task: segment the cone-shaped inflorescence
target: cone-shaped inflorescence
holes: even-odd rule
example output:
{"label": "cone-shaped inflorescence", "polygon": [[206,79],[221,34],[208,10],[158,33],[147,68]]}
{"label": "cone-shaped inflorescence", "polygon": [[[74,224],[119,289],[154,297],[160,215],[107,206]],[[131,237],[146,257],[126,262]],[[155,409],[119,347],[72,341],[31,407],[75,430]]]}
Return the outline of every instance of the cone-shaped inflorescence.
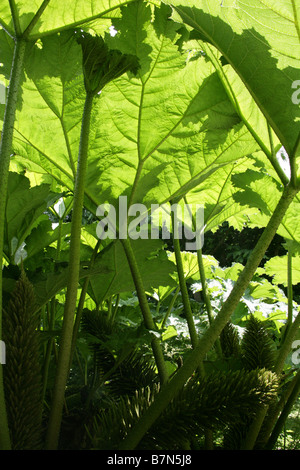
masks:
{"label": "cone-shaped inflorescence", "polygon": [[220,337],[221,346],[224,357],[229,357],[233,356],[238,357],[240,354],[240,340],[239,335],[237,330],[232,323],[228,322],[227,324],[222,331]]}
{"label": "cone-shaped inflorescence", "polygon": [[241,345],[243,366],[249,370],[259,368],[264,368],[269,370],[273,370],[276,357],[274,343],[271,338],[264,322],[251,315],[248,321]]}
{"label": "cone-shaped inflorescence", "polygon": [[[243,370],[212,374],[203,378],[195,376],[189,382],[169,405],[144,437],[139,445],[139,449],[177,449],[186,441],[197,435],[201,435],[205,429],[221,429],[234,425],[242,426],[245,416],[252,418],[261,406],[273,400],[278,390],[278,381],[275,373],[259,369],[252,371]],[[121,442],[155,398],[159,390],[156,385],[138,390],[134,396],[128,397],[124,396],[107,410],[99,415],[95,422],[96,426],[92,431],[95,449],[117,449]]]}
{"label": "cone-shaped inflorescence", "polygon": [[3,335],[6,346],[6,364],[4,368],[4,385],[9,425],[13,450],[24,450],[39,449],[41,442],[42,398],[39,333],[39,317],[36,308],[33,288],[23,270],[9,301],[3,312]]}

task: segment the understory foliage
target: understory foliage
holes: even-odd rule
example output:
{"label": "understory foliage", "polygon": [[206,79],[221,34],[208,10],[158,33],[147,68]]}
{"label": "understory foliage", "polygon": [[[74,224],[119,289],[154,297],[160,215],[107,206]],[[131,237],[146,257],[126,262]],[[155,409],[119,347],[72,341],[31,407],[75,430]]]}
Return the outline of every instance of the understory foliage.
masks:
{"label": "understory foliage", "polygon": [[[231,436],[232,429],[240,428],[251,421],[260,407],[271,402],[276,396],[278,389],[278,377],[268,369],[269,359],[273,346],[265,335],[263,339],[253,334],[259,323],[263,331],[263,324],[250,318],[241,346],[238,342],[240,350],[256,349],[258,345],[263,346],[266,362],[265,367],[260,357],[252,363],[253,367],[249,371],[247,354],[236,355],[237,337],[233,328],[227,327],[227,337],[232,336],[233,340],[227,348],[228,357],[234,357],[238,364],[241,359],[241,368],[219,372],[212,372],[203,378],[197,373],[191,378],[141,441],[139,449],[179,449],[183,441],[192,442],[194,446],[203,437],[205,429],[217,430],[225,432],[229,427]],[[106,386],[110,397],[114,397],[113,402],[97,413],[91,428],[88,433],[91,439],[92,449],[117,449],[119,444],[153,401],[159,389],[154,369],[144,356],[131,354],[116,370],[107,381]],[[97,316],[95,314],[93,324],[90,320],[88,328],[84,320],[84,330],[100,340],[105,338],[104,330],[99,336],[101,320],[96,326]],[[98,369],[103,372],[101,365],[109,362],[107,353],[94,342],[93,347]],[[93,312],[89,312],[88,317],[93,316]],[[105,385],[101,392],[105,393]]]}
{"label": "understory foliage", "polygon": [[286,438],[285,426],[299,395],[300,171],[299,0],[208,2],[204,0],[76,0],[54,1],[2,0],[0,8],[0,329],[0,449],[161,450],[202,449],[270,449]]}

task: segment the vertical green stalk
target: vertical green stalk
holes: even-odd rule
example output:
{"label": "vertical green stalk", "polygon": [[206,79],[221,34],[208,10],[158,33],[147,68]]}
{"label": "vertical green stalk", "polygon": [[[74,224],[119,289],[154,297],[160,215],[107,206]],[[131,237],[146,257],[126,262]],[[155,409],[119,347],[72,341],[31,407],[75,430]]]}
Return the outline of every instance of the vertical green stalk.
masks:
{"label": "vertical green stalk", "polygon": [[[203,299],[205,304],[209,322],[211,325],[213,323],[214,319],[211,303],[209,294],[208,292],[206,279],[204,266],[202,253],[202,249],[201,248],[197,250],[197,257],[200,276],[201,283],[202,287],[202,291]],[[222,357],[222,353],[221,344],[219,338],[217,338],[215,343],[216,351],[219,357]]]}
{"label": "vertical green stalk", "polygon": [[200,277],[200,279],[202,287],[202,292],[203,298],[206,308],[209,321],[210,325],[212,323],[214,318],[213,315],[212,308],[209,295],[208,292],[206,279],[204,265],[203,260],[202,249],[198,249],[197,252],[197,258]]}
{"label": "vertical green stalk", "polygon": [[[42,373],[43,377],[42,399],[44,400],[47,387],[48,377],[49,367],[51,358],[51,354],[54,343],[54,338],[51,336],[48,341],[47,344],[45,356]],[[52,298],[50,304],[50,316],[48,324],[48,329],[51,335],[53,331],[55,323],[55,298]]]}
{"label": "vertical green stalk", "polygon": [[200,339],[197,346],[191,353],[189,358],[174,376],[172,380],[165,386],[157,396],[153,403],[142,416],[139,421],[121,445],[119,450],[130,450],[134,449],[148,430],[179,391],[194,372],[214,343],[229,320],[253,276],[273,238],[288,208],[298,191],[291,187],[286,187],[268,224],[248,259],[247,263],[232,290],[212,324]]}
{"label": "vertical green stalk", "polygon": [[[202,248],[197,248],[197,256],[198,266],[202,288],[202,292],[203,298],[205,304],[209,322],[211,325],[214,319],[212,307],[208,290],[205,272],[204,264],[203,259]],[[216,350],[219,357],[222,357],[222,351],[220,341],[218,337],[215,344]],[[193,231],[196,232],[196,224],[195,217],[190,212],[193,227]],[[184,199],[186,204],[187,204],[186,196]]]}
{"label": "vertical green stalk", "polygon": [[[55,343],[54,338],[51,336],[48,341],[47,344],[44,362],[43,369],[43,383],[42,398],[44,402],[46,392],[48,380],[48,375],[51,357],[52,350]],[[50,306],[50,314],[48,324],[48,331],[49,329],[52,335],[55,325],[56,306],[55,301],[55,296],[51,299]],[[62,228],[63,218],[59,218],[59,233],[57,243],[55,261],[59,261],[60,257],[61,250],[62,234]]]}
{"label": "vertical green stalk", "polygon": [[[73,330],[72,341],[70,361],[70,368],[71,366],[73,357],[76,345],[76,341],[80,325],[82,314],[83,309],[90,278],[89,274],[85,279],[83,285],[77,309],[75,322]],[[93,251],[90,261],[89,268],[90,269],[93,267],[95,260],[97,254],[102,240],[98,240]]]}
{"label": "vertical green stalk", "polygon": [[284,337],[286,337],[288,330],[290,327],[293,321],[293,289],[292,268],[292,250],[289,246],[288,248],[288,252],[287,273],[287,281],[288,307],[288,312],[286,326],[284,333]]}
{"label": "vertical green stalk", "polygon": [[[190,303],[187,287],[185,279],[183,266],[179,239],[178,232],[178,227],[176,223],[177,219],[176,215],[174,211],[172,211],[173,244],[176,262],[177,271],[179,279],[179,284],[183,302],[185,315],[187,320],[192,347],[195,348],[198,343],[198,335],[195,326],[193,315],[191,308]],[[210,430],[205,429],[205,441],[206,449],[213,449],[213,439],[212,434]],[[198,365],[199,372],[202,377],[206,376],[204,368],[202,361]]]}
{"label": "vertical green stalk", "polygon": [[[18,94],[25,54],[26,42],[22,39],[16,39],[8,93],[3,124],[0,148],[0,341],[2,337],[2,287],[3,283],[2,279],[3,257],[4,235],[5,215],[10,157],[12,149],[12,144],[14,124],[17,105]],[[3,373],[2,366],[0,363],[0,420],[1,424],[0,431],[0,449],[10,449],[10,440],[7,419],[4,394],[3,381]]]}
{"label": "vertical green stalk", "polygon": [[87,91],[83,115],[76,176],[75,182],[71,232],[69,272],[62,330],[57,370],[49,421],[46,440],[46,445],[49,450],[57,448],[61,423],[64,399],[65,389],[69,373],[70,358],[71,352],[74,318],[76,306],[80,264],[80,241],[81,235],[82,213],[84,198],[85,179],[87,163],[91,115],[94,93]]}
{"label": "vertical green stalk", "polygon": [[189,297],[185,279],[183,266],[181,254],[180,244],[178,231],[177,218],[175,212],[176,211],[172,211],[172,220],[173,240],[173,244],[176,262],[176,266],[179,280],[179,284],[183,302],[184,310],[189,330],[191,341],[192,347],[195,348],[198,342],[198,337],[194,322],[192,310],[191,309]]}
{"label": "vertical green stalk", "polygon": [[[145,325],[148,330],[155,332],[157,329],[152,316],[144,289],[143,282],[137,262],[129,238],[121,240],[129,265],[136,290]],[[168,374],[164,360],[159,338],[154,336],[151,343],[152,348],[161,383],[164,384],[168,381]]]}
{"label": "vertical green stalk", "polygon": [[284,366],[285,361],[292,347],[292,344],[299,330],[300,326],[300,311],[299,311],[294,321],[290,326],[288,330],[284,341],[279,350],[277,358],[275,365],[275,371],[277,374],[281,373]]}
{"label": "vertical green stalk", "polygon": [[175,291],[171,300],[168,307],[167,311],[161,324],[161,329],[163,329],[165,327],[167,320],[171,313],[176,300],[180,291],[180,286],[178,286]]}

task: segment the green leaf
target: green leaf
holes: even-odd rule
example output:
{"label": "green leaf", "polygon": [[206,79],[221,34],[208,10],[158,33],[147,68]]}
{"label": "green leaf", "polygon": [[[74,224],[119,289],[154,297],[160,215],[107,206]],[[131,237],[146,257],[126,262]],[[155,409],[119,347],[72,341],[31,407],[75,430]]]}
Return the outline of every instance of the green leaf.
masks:
{"label": "green leaf", "polygon": [[188,7],[180,0],[175,0],[168,2],[174,5],[178,14],[184,22],[197,31],[220,51],[229,65],[237,72],[280,140],[290,157],[296,152],[299,138],[299,105],[293,101],[294,84],[299,78],[300,37],[299,33],[300,23],[300,6],[297,0],[280,0],[263,2],[259,0],[254,0],[248,3],[237,0],[228,0],[212,5],[206,0],[190,0]]}
{"label": "green leaf", "polygon": [[166,341],[171,338],[175,336],[177,336],[177,332],[176,328],[173,325],[169,325],[162,334],[162,340],[165,341]]}
{"label": "green leaf", "polygon": [[[79,276],[81,280],[90,275],[89,294],[97,304],[115,294],[135,290],[130,270],[121,242],[117,240],[115,243],[112,243],[97,255],[93,268],[89,269],[86,261],[81,263],[81,267]],[[168,259],[166,254],[162,249],[162,242],[159,240],[134,240],[132,244],[146,290],[161,285],[172,285],[172,280],[171,276],[175,269],[175,265]],[[40,307],[42,305],[67,286],[68,275],[68,266],[57,264],[57,272],[39,275],[31,279],[35,289],[36,297]]]}
{"label": "green leaf", "polygon": [[[96,97],[93,111],[86,185],[86,203],[95,213],[97,205],[107,202],[117,204],[120,195],[127,195],[129,206],[136,202],[145,204],[148,209],[151,205],[181,198],[187,191],[198,185],[219,168],[255,151],[258,146],[236,114],[212,65],[203,57],[188,61],[188,53],[180,52],[176,43],[180,37],[177,25],[169,20],[169,8],[155,9],[155,20],[151,23],[151,8],[141,1],[124,8],[122,21],[116,20],[115,25],[119,33],[109,40],[109,48],[119,48],[125,54],[136,54],[140,63],[140,69],[137,77],[122,76],[107,85],[101,94]],[[23,87],[22,102],[23,110],[18,113],[14,143],[15,159],[31,170],[50,175],[66,189],[73,189],[75,168],[80,132],[80,121],[84,100],[84,88],[81,67],[81,51],[70,32],[43,39],[42,49],[34,48],[27,69],[27,79]],[[132,28],[132,24],[139,24],[137,29]]]}
{"label": "green leaf", "polygon": [[206,232],[215,230],[225,221],[236,229],[241,230],[248,219],[248,216],[256,210],[251,208],[246,209],[245,206],[241,205],[234,196],[238,189],[232,185],[232,178],[237,175],[243,179],[246,170],[253,167],[254,163],[254,159],[246,158],[238,161],[233,164],[229,164],[217,170],[211,175],[200,185],[189,192],[185,197],[185,202],[190,205],[194,218],[196,204],[203,203],[204,211],[204,231]]}
{"label": "green leaf", "polygon": [[[197,253],[191,252],[182,251],[181,254],[182,261],[184,274],[185,279],[199,279],[199,268],[198,264]],[[211,271],[212,267],[217,267],[218,263],[216,259],[212,256],[203,255],[203,260],[206,277],[211,277]],[[175,263],[175,254],[170,252],[169,259]],[[177,271],[172,276],[179,284]]]}
{"label": "green leaf", "polygon": [[237,113],[261,149],[270,161],[280,179],[286,184],[289,178],[280,164],[276,155],[281,147],[280,141],[274,132],[270,127],[267,120],[245,85],[243,81],[233,68],[229,65],[224,65],[223,57],[219,51],[211,44],[201,41],[191,40],[184,45],[185,49],[189,50],[193,53],[198,50],[201,54],[205,54],[215,67],[219,77],[225,89],[227,94]]}
{"label": "green leaf", "polygon": [[31,233],[26,239],[26,245],[27,259],[34,256],[40,252],[42,253],[44,249],[51,245],[53,242],[57,241],[59,237],[63,238],[71,232],[71,223],[64,223],[61,228],[57,227],[53,228],[50,220],[43,220],[37,227],[33,229]]}
{"label": "green leaf", "polygon": [[44,211],[56,201],[62,195],[52,193],[48,185],[44,184],[30,188],[30,183],[28,179],[21,174],[9,172],[8,191],[5,219],[6,218],[4,245],[4,250],[9,259],[14,260],[17,251],[34,228],[45,216],[43,216]]}
{"label": "green leaf", "polygon": [[[90,296],[98,303],[104,300],[114,294],[131,291],[135,290],[128,263],[123,249],[121,243],[118,241],[115,243],[110,244],[96,260],[92,272],[98,273],[90,280]],[[171,279],[176,268],[172,261],[168,259],[167,254],[162,249],[163,245],[160,240],[131,240],[145,289],[149,290],[160,285],[176,286],[175,282]],[[101,273],[101,266],[105,266],[109,273]]]}
{"label": "green leaf", "polygon": [[[249,215],[250,222],[248,223],[249,227],[265,227],[267,224],[271,215],[274,211],[277,204],[281,196],[283,188],[278,182],[269,175],[268,175],[251,170],[249,170],[242,175],[234,175],[232,179],[235,186],[241,188],[243,191],[238,192],[233,195],[234,199],[242,205],[246,205],[249,207],[256,207],[258,210]],[[300,223],[298,215],[300,208],[300,200],[297,194],[287,211],[278,229],[277,233],[288,240],[300,241]]]}
{"label": "green leaf", "polygon": [[51,178],[68,190],[73,190],[75,170],[80,136],[81,120],[84,105],[85,93],[82,72],[82,65],[81,48],[77,43],[73,32],[66,32],[44,39],[39,46],[35,45],[28,56],[25,65],[26,80],[23,84],[20,107],[16,117],[15,129],[14,150],[17,156],[14,161],[19,161],[20,165],[29,170]]}
{"label": "green leaf", "polygon": [[[103,24],[106,18],[112,18],[119,14],[119,7],[135,0],[96,0],[80,0],[75,3],[71,0],[66,0],[62,2],[59,0],[50,0],[50,1],[42,15],[30,33],[29,38],[35,39],[66,29],[74,28],[84,23],[91,22],[96,19],[100,18]],[[11,0],[3,0],[0,9],[0,24],[13,36],[15,32],[10,5],[13,9],[16,22],[20,33],[24,32],[34,18],[39,9],[44,2],[41,0]]]}
{"label": "green leaf", "polygon": [[[265,263],[264,267],[268,275],[273,277],[273,282],[287,286],[288,282],[287,265],[288,267],[287,255],[283,256],[277,256],[272,258]],[[295,285],[300,282],[300,256],[292,256],[292,284]]]}

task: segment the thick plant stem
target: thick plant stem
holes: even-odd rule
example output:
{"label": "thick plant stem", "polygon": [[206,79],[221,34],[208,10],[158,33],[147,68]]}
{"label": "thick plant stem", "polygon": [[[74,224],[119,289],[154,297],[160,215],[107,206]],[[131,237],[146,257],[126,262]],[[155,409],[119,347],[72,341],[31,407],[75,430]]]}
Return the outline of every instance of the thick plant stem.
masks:
{"label": "thick plant stem", "polygon": [[[70,366],[71,368],[72,361],[76,346],[76,341],[80,326],[84,304],[88,287],[90,280],[90,276],[87,276],[84,281],[78,305],[76,314],[76,318],[74,324],[72,339],[71,353],[70,358]],[[90,262],[89,269],[93,267],[97,253],[101,243],[101,240],[98,240],[92,254]]]}
{"label": "thick plant stem", "polygon": [[183,266],[181,254],[180,243],[178,236],[178,227],[176,223],[176,216],[172,210],[172,217],[173,239],[173,244],[176,262],[177,271],[179,280],[179,284],[181,293],[184,310],[189,330],[191,341],[192,347],[195,348],[198,342],[198,337],[194,322],[192,310],[191,309],[189,297],[185,279]]}
{"label": "thick plant stem", "polygon": [[198,248],[197,252],[197,256],[199,271],[201,284],[202,286],[202,292],[203,298],[206,308],[209,321],[210,325],[212,323],[214,318],[213,315],[212,308],[209,295],[208,292],[206,279],[204,265],[203,261],[202,250]]}
{"label": "thick plant stem", "polygon": [[[24,61],[26,42],[22,39],[16,39],[8,93],[3,124],[0,147],[0,341],[2,337],[2,277],[3,257],[4,237],[5,215],[7,192],[9,167],[12,148],[13,133],[17,103],[18,93]],[[0,430],[0,449],[10,449],[10,440],[6,412],[3,382],[3,373],[2,366],[0,363],[0,421],[1,425]]]}
{"label": "thick plant stem", "polygon": [[288,248],[288,252],[287,257],[288,255],[287,270],[287,279],[288,283],[287,283],[288,305],[288,310],[287,319],[284,330],[282,336],[284,342],[288,332],[288,331],[293,321],[293,289],[292,268],[292,252],[290,248]]}
{"label": "thick plant stem", "polygon": [[64,400],[65,389],[69,373],[70,360],[74,320],[76,306],[79,277],[80,263],[80,245],[83,203],[84,199],[85,177],[86,173],[88,150],[91,115],[94,93],[87,93],[83,115],[77,167],[77,172],[75,182],[71,232],[70,251],[69,272],[63,322],[56,377],[51,408],[46,440],[46,445],[47,449],[52,450],[56,449],[58,444]]}
{"label": "thick plant stem", "polygon": [[180,287],[179,285],[176,289],[170,302],[168,308],[161,325],[161,329],[163,329],[164,328],[169,317],[171,313],[176,300],[180,291]]}
{"label": "thick plant stem", "polygon": [[148,430],[184,385],[194,372],[214,343],[227,323],[238,304],[240,299],[256,271],[283,218],[297,191],[290,187],[286,187],[278,204],[268,224],[252,252],[245,267],[227,299],[224,303],[219,313],[212,324],[206,332],[200,339],[197,345],[186,362],[178,371],[173,378],[160,392],[153,403],[147,410],[133,429],[121,445],[119,449],[126,450],[130,450],[134,449]]}
{"label": "thick plant stem", "polygon": [[[143,282],[137,262],[129,239],[122,239],[122,243],[129,265],[136,290],[145,325],[147,329],[152,331],[156,331],[157,329],[152,316],[144,289]],[[164,385],[168,380],[168,374],[165,363],[161,347],[159,337],[154,336],[151,343],[152,348],[161,383]]]}
{"label": "thick plant stem", "polygon": [[281,347],[280,347],[278,355],[275,366],[275,373],[280,374],[284,366],[285,361],[292,347],[292,344],[299,330],[300,326],[300,313],[299,311],[294,321],[290,326],[288,330],[284,341]]}
{"label": "thick plant stem", "polygon": [[[187,286],[186,284],[183,266],[181,254],[180,244],[178,231],[178,227],[176,224],[176,214],[172,211],[173,244],[176,262],[177,271],[179,280],[179,284],[186,318],[188,325],[191,342],[193,349],[197,346],[198,342],[198,336],[195,325],[190,303]],[[213,449],[213,439],[211,431],[206,429],[205,432],[205,443],[206,449]],[[205,377],[204,363],[200,362],[198,368],[201,377]]]}
{"label": "thick plant stem", "polygon": [[[210,325],[214,320],[213,313],[210,299],[207,287],[207,285],[204,266],[203,260],[202,249],[198,249],[197,252],[197,257],[199,270],[202,289],[203,298],[206,308],[209,321]],[[216,339],[215,345],[216,351],[218,355],[218,357],[222,357],[222,351],[221,344],[219,338]]]}

